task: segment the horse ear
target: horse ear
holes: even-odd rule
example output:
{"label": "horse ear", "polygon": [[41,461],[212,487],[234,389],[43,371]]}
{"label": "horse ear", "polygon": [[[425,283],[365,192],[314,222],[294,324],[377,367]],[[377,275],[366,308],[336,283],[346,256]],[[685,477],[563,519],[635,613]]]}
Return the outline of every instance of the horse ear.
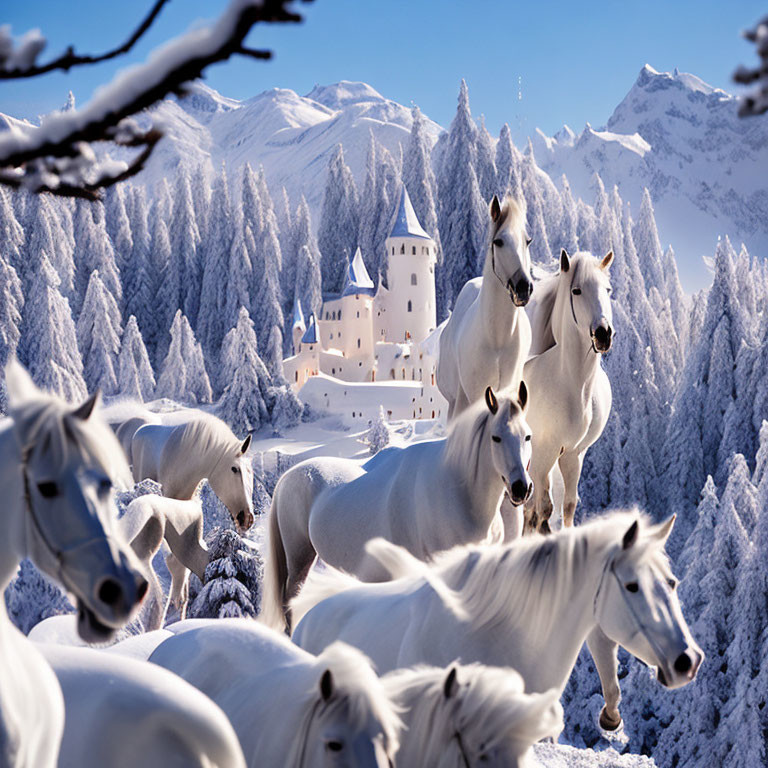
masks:
{"label": "horse ear", "polygon": [[498,402],[496,397],[490,385],[485,392],[485,398],[486,404],[491,414],[495,415],[498,411]]}
{"label": "horse ear", "polygon": [[521,409],[525,410],[527,404],[528,398],[528,394],[527,387],[524,381],[521,379],[519,390],[519,402]]}
{"label": "horse ear", "polygon": [[569,271],[570,265],[570,260],[567,252],[564,248],[561,250],[560,261],[560,270],[565,273]]}
{"label": "horse ear", "polygon": [[330,670],[326,669],[321,677],[320,686],[321,695],[324,701],[329,701],[333,694],[333,678]]}
{"label": "horse ear", "polygon": [[100,394],[100,390],[97,389],[87,400],[70,414],[74,418],[84,421],[90,418],[98,401]]}
{"label": "horse ear", "polygon": [[653,538],[664,543],[666,542],[674,526],[676,515],[672,514],[667,520],[661,523],[653,533]]}
{"label": "horse ear", "polygon": [[34,383],[26,369],[22,366],[14,356],[8,362],[5,368],[5,379],[8,399],[10,408],[14,409],[26,401],[40,394],[40,391]]}
{"label": "horse ear", "polygon": [[452,698],[458,693],[457,666],[452,666],[445,680],[443,690],[445,698]]}
{"label": "horse ear", "polygon": [[241,455],[245,455],[247,452],[251,443],[251,435],[249,434],[244,440],[241,446],[240,451]]}
{"label": "horse ear", "polygon": [[633,546],[637,540],[639,531],[639,525],[637,520],[635,520],[623,536],[622,545],[623,550],[626,550]]}
{"label": "horse ear", "polygon": [[605,270],[609,269],[612,263],[614,258],[614,254],[611,249],[606,255],[600,262],[600,269]]}
{"label": "horse ear", "polygon": [[490,213],[491,219],[493,223],[497,223],[501,216],[501,208],[500,203],[497,196],[494,195],[490,204]]}

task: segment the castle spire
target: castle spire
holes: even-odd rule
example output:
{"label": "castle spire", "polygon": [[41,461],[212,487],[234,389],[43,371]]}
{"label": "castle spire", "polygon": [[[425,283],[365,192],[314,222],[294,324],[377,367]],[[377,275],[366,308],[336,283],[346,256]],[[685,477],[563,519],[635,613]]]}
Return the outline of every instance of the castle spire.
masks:
{"label": "castle spire", "polygon": [[401,188],[401,192],[400,199],[393,218],[389,237],[413,237],[427,239],[432,239],[425,231],[418,220],[405,185],[403,184]]}

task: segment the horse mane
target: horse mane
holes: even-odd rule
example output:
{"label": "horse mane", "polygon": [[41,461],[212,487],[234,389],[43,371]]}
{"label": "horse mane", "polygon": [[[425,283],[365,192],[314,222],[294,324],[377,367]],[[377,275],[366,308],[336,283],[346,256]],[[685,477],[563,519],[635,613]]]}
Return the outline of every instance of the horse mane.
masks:
{"label": "horse mane", "polygon": [[[648,519],[636,509],[626,511],[616,511],[574,528],[565,528],[551,535],[526,537],[504,545],[485,546],[471,545],[454,548],[440,557],[434,566],[445,581],[458,595],[474,627],[487,626],[509,615],[525,615],[528,623],[547,635],[555,629],[552,625],[558,604],[569,598],[568,584],[577,578],[574,574],[590,563],[605,560],[609,553],[620,547],[622,537],[635,520],[641,524],[641,530],[649,525]],[[638,546],[633,549],[637,558],[645,556],[648,547]],[[498,589],[499,584],[508,585],[510,589]]]}
{"label": "horse mane", "polygon": [[212,467],[224,454],[233,453],[240,447],[241,442],[234,434],[227,424],[215,416],[202,412],[194,411],[188,419],[175,424],[166,422],[174,428],[172,439],[176,442],[178,450],[177,456],[187,457],[195,455],[210,462]]}
{"label": "horse mane", "polygon": [[[539,694],[525,694],[523,678],[513,669],[487,666],[477,663],[462,665],[456,663],[445,668],[422,666],[390,672],[381,679],[392,701],[409,710],[407,718],[409,735],[422,738],[419,752],[426,757],[443,754],[456,732],[460,733],[466,742],[492,749],[501,742],[515,742],[528,746],[548,736],[557,737],[563,726],[563,714],[557,690]],[[455,667],[458,693],[447,699],[444,688],[448,670]]]}
{"label": "horse mane", "polygon": [[106,422],[96,413],[91,414],[86,420],[73,415],[73,407],[56,397],[38,391],[34,396],[11,408],[11,415],[17,435],[23,435],[27,445],[19,445],[22,450],[40,444],[56,470],[66,465],[73,454],[86,461],[99,465],[116,486],[127,489],[133,486],[133,479],[122,448]]}
{"label": "horse mane", "polygon": [[496,226],[492,231],[492,237],[503,228],[514,229],[525,228],[527,221],[527,210],[524,198],[518,199],[511,194],[506,194],[503,200],[501,208],[501,215]]}
{"label": "horse mane", "polygon": [[389,698],[369,659],[358,649],[340,641],[336,641],[323,650],[316,658],[315,667],[318,674],[318,685],[312,691],[313,702],[319,690],[319,678],[326,670],[330,670],[333,678],[333,695],[328,704],[328,712],[332,712],[340,708],[345,708],[346,717],[353,728],[366,729],[373,721],[380,724],[385,736],[387,753],[391,755],[395,753],[399,745],[399,733],[403,726],[400,716],[400,710]]}
{"label": "horse mane", "polygon": [[313,568],[310,572],[298,594],[290,602],[292,626],[297,627],[302,618],[317,604],[323,600],[341,592],[364,585],[359,579],[338,569],[326,565],[323,569]]}
{"label": "horse mane", "polygon": [[[555,346],[557,342],[556,336],[562,316],[562,307],[558,306],[558,298],[568,294],[560,291],[561,281],[559,271],[543,278],[537,283],[531,304],[531,310],[529,316],[532,331],[531,356],[539,355]],[[599,268],[599,261],[589,252],[581,251],[570,256],[570,268],[568,272],[568,284],[581,281],[583,272],[594,270],[604,274]]]}
{"label": "horse mane", "polygon": [[470,405],[449,426],[448,435],[445,442],[445,459],[447,464],[459,470],[465,475],[469,467],[477,470],[482,440],[492,416],[483,398]]}

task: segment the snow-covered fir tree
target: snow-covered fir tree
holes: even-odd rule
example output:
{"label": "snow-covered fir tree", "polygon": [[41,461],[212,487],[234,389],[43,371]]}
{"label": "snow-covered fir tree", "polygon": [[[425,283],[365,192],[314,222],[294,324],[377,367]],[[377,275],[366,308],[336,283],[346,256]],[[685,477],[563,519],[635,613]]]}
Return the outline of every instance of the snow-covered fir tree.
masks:
{"label": "snow-covered fir tree", "polygon": [[128,320],[123,333],[118,361],[118,388],[120,393],[144,401],[150,400],[154,393],[156,383],[154,374],[144,342],[135,316],[131,315]]}
{"label": "snow-covered fir tree", "polygon": [[90,392],[99,389],[106,395],[112,395],[118,393],[117,369],[117,357],[120,350],[120,340],[122,333],[120,313],[114,298],[104,286],[98,270],[94,270],[91,275],[80,314],[76,326],[78,345],[83,359],[84,377]]}
{"label": "snow-covered fir tree", "polygon": [[197,322],[202,274],[199,255],[200,235],[197,225],[189,175],[183,168],[177,176],[174,192],[172,214],[168,226],[171,246],[169,266],[162,281],[172,281],[173,285],[167,294],[168,301],[176,308],[180,308],[193,325]]}
{"label": "snow-covered fir tree", "polygon": [[374,455],[388,445],[390,441],[390,437],[387,419],[382,406],[380,406],[379,411],[375,419],[373,420],[365,437],[365,441],[368,445],[370,454]]}
{"label": "snow-covered fir tree", "polygon": [[37,624],[45,619],[53,616],[74,613],[75,609],[61,589],[38,570],[30,560],[23,559],[18,571],[5,592],[5,602],[9,617],[20,631],[26,634]]}
{"label": "snow-covered fir tree", "polygon": [[14,267],[0,253],[0,368],[4,368],[10,357],[16,354],[21,334],[22,313],[24,304],[24,297],[21,282]]}
{"label": "snow-covered fir tree", "polygon": [[146,195],[143,187],[131,188],[128,204],[129,217],[131,224],[131,252],[127,261],[128,267],[121,270],[124,300],[124,314],[126,318],[134,314],[143,331],[154,338],[156,334],[156,325],[154,301],[157,288],[158,273],[156,273],[151,262],[151,238],[149,228]]}
{"label": "snow-covered fir tree", "polygon": [[357,248],[359,228],[359,200],[356,185],[350,169],[345,163],[343,150],[340,144],[336,149],[329,163],[328,173],[318,234],[318,244],[321,254],[321,268],[324,291],[333,292],[341,291],[349,260]]}
{"label": "snow-covered fir tree", "polygon": [[171,342],[157,382],[156,396],[195,403],[212,402],[212,392],[204,361],[203,354],[186,317],[178,309],[170,331]]}

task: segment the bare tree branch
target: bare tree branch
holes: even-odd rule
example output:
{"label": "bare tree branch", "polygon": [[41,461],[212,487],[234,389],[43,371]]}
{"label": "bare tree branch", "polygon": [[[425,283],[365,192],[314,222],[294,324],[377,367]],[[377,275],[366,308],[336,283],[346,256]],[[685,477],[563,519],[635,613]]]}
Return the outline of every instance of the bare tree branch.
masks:
{"label": "bare tree branch", "polygon": [[100,55],[77,55],[71,46],[58,58],[44,65],[37,66],[33,65],[25,68],[18,68],[11,70],[3,68],[0,61],[0,80],[7,79],[16,79],[34,77],[56,70],[62,70],[67,71],[75,66],[95,64],[115,58],[128,52],[148,30],[151,26],[163,7],[170,0],[158,0],[148,14],[134,32],[121,46]]}
{"label": "bare tree branch", "polygon": [[[157,127],[142,134],[131,117],[147,109],[170,94],[185,95],[187,84],[201,77],[208,66],[237,55],[260,59],[271,58],[271,52],[247,48],[243,41],[256,23],[293,23],[301,21],[301,16],[285,8],[291,0],[231,0],[229,7],[211,27],[192,31],[172,41],[153,53],[146,63],[120,74],[81,110],[54,113],[46,117],[37,129],[8,131],[0,135],[0,184],[66,196],[98,198],[98,190],[128,178],[141,170],[162,134]],[[143,146],[143,151],[129,164],[116,171],[114,162],[107,173],[100,167],[91,144],[109,142],[124,146]]]}
{"label": "bare tree branch", "polygon": [[735,83],[745,85],[758,84],[751,93],[739,99],[739,109],[738,113],[740,117],[756,116],[768,112],[768,16],[766,16],[751,29],[743,32],[743,37],[756,45],[761,62],[759,66],[752,68],[741,66],[735,71],[732,77]]}

